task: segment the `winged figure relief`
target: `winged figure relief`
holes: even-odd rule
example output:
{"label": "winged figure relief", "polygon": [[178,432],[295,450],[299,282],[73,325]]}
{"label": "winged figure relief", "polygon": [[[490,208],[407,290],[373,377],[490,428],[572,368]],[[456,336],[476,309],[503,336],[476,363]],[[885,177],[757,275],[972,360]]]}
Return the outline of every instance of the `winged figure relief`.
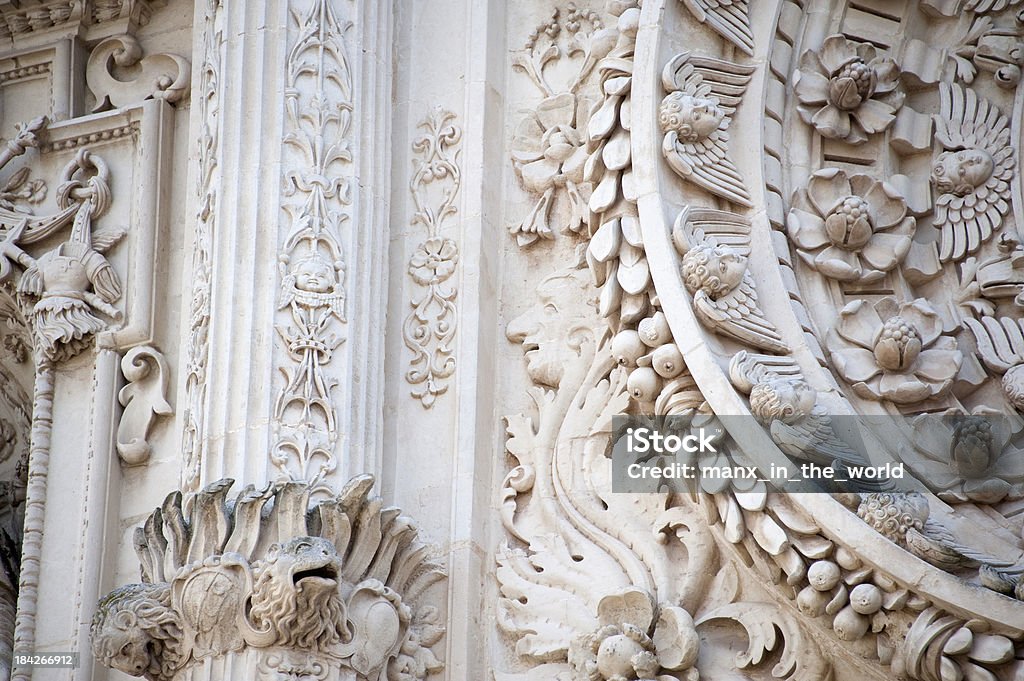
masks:
{"label": "winged figure relief", "polygon": [[683,4],[687,7],[697,20],[708,25],[734,45],[748,55],[753,56],[753,38],[749,18],[749,0],[683,0]]}
{"label": "winged figure relief", "polygon": [[837,462],[848,465],[866,465],[865,459],[836,434],[826,408],[817,402],[817,392],[806,383],[798,366],[792,358],[748,353],[742,350],[730,361],[729,372],[731,381],[736,388],[749,396],[751,411],[760,422],[769,428],[770,435],[783,452],[797,459],[809,461],[825,466],[830,466]]}
{"label": "winged figure relief", "polygon": [[746,219],[728,212],[708,209],[692,209],[688,207],[681,212],[674,228],[674,242],[682,254],[682,273],[685,286],[694,297],[694,309],[699,320],[712,331],[752,347],[778,354],[788,353],[789,349],[771,322],[767,320],[759,306],[754,281],[747,269],[750,250],[749,223]]}
{"label": "winged figure relief", "polygon": [[694,56],[688,51],[676,56],[667,63],[662,73],[662,85],[669,94],[662,100],[659,111],[660,125],[664,133],[662,152],[670,166],[678,175],[725,199],[748,207],[752,205],[741,175],[728,156],[729,127],[731,119],[756,68],[714,58]]}
{"label": "winged figure relief", "polygon": [[937,193],[934,223],[941,231],[940,258],[943,262],[958,261],[975,252],[999,229],[1010,206],[1010,182],[1013,178],[1016,162],[1009,141],[1009,120],[996,107],[973,91],[956,85],[940,83],[940,113],[935,115],[936,137],[943,149],[934,162],[930,179]]}

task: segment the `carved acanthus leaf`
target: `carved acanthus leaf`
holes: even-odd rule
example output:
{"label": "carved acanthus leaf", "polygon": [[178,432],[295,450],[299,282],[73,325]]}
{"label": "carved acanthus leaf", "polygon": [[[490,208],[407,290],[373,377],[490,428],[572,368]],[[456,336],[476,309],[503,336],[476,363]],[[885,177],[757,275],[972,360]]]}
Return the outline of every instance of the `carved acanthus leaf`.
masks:
{"label": "carved acanthus leaf", "polygon": [[146,439],[156,419],[173,413],[173,409],[167,401],[167,394],[169,379],[169,368],[162,354],[154,348],[147,346],[138,346],[129,351],[121,361],[122,372],[129,383],[119,393],[118,397],[124,409],[117,431],[117,451],[126,465],[138,465],[148,460],[152,448]]}

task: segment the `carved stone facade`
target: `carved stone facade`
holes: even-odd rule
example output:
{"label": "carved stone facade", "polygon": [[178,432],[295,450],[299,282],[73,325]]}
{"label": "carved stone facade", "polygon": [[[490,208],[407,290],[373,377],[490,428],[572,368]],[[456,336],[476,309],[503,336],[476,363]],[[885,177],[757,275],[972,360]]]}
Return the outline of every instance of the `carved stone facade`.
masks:
{"label": "carved stone facade", "polygon": [[[1024,4],[1018,0],[259,0],[21,0],[0,5],[0,679],[459,681],[696,681],[700,679],[976,681],[1024,679],[1024,83]],[[639,460],[627,446],[636,430],[667,424],[701,451]],[[634,489],[623,462],[698,472]],[[806,471],[821,484],[798,487],[788,471]]]}

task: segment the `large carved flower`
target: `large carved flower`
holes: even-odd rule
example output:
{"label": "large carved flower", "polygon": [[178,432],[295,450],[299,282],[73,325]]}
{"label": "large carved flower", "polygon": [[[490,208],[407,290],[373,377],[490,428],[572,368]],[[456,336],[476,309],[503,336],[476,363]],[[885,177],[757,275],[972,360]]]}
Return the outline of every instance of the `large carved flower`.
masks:
{"label": "large carved flower", "polygon": [[566,229],[578,233],[589,221],[587,203],[590,193],[590,184],[584,181],[584,166],[588,156],[585,135],[579,128],[586,125],[589,105],[568,92],[543,100],[535,111],[520,123],[513,138],[511,154],[518,174],[526,190],[539,197],[533,208],[521,224],[511,229],[523,246],[542,238],[551,238],[553,232],[548,222],[556,193],[563,189],[568,197],[570,214]]}
{"label": "large carved flower", "polygon": [[807,50],[801,55],[798,72],[794,75],[795,90],[799,100],[798,110],[803,120],[814,127],[824,137],[843,140],[852,144],[860,144],[867,140],[869,135],[885,130],[894,120],[896,110],[902,105],[903,95],[897,91],[899,71],[892,59],[879,56],[871,44],[853,42],[840,35],[833,35],[826,39],[819,50]]}
{"label": "large carved flower", "polygon": [[825,169],[812,174],[806,189],[800,189],[795,193],[787,223],[788,233],[802,259],[812,267],[826,276],[842,281],[870,282],[881,278],[900,263],[909,251],[917,220],[908,214],[906,201],[891,185],[861,174],[848,177],[844,171],[837,169]]}
{"label": "large carved flower", "polygon": [[449,278],[453,272],[458,261],[458,249],[455,243],[450,239],[439,237],[432,237],[421,243],[411,258],[409,265],[409,271],[414,280],[425,286],[439,283]]}
{"label": "large carved flower", "polygon": [[863,300],[854,300],[841,310],[836,327],[828,334],[828,347],[836,369],[858,395],[866,399],[887,400],[899,404],[906,404],[944,395],[950,388],[963,360],[954,338],[941,335],[942,325],[938,315],[927,301],[920,298],[908,303],[898,304],[894,298],[888,296],[873,305]]}
{"label": "large carved flower", "polygon": [[989,504],[997,503],[1007,498],[1020,498],[1024,492],[1024,453],[1013,444],[1021,427],[1005,415],[984,407],[978,407],[969,415],[962,408],[952,409],[943,414],[922,414],[913,421],[913,451],[907,451],[904,456],[926,484],[936,492],[940,498],[950,503],[972,501]]}

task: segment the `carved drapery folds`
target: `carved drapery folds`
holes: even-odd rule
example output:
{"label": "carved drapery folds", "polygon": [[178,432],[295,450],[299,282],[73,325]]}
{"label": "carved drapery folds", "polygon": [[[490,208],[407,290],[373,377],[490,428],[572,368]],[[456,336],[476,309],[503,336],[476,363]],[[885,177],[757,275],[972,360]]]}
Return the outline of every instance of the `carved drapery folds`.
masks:
{"label": "carved drapery folds", "polygon": [[[1018,78],[1022,20],[1009,3],[910,2],[899,17],[863,3],[830,2],[832,23],[814,21],[804,3],[785,0],[767,45],[743,40],[747,3],[646,0],[641,8],[613,2],[618,42],[597,65],[603,97],[587,121],[572,119],[573,129],[588,129],[586,179],[593,182],[588,230],[579,235],[596,288],[581,264],[537,277],[537,306],[508,325],[507,337],[523,346],[535,413],[507,417],[512,468],[502,484],[504,542],[497,548],[499,624],[516,658],[496,677],[501,681],[547,677],[590,681],[715,678],[854,679],[1015,679],[1023,672],[1024,620],[1020,519],[1019,414],[1024,401],[1020,221],[1019,142],[1007,122],[1022,114]],[[672,415],[691,430],[712,430],[717,451],[698,460],[718,465],[749,459],[767,476],[767,463],[812,463],[838,471],[900,461],[920,491],[894,490],[895,479],[876,479],[834,495],[785,495],[763,483],[704,479],[691,494],[612,494],[611,450],[616,415]],[[911,36],[916,21],[936,21],[936,47]],[[838,416],[872,416],[885,425],[850,432]],[[709,41],[699,24],[707,23],[731,44]]]}
{"label": "carved drapery folds", "polygon": [[445,630],[424,591],[444,577],[440,567],[429,560],[430,548],[419,541],[413,521],[369,494],[374,478],[364,475],[351,480],[340,492],[311,504],[311,488],[303,483],[278,483],[259,490],[250,485],[229,500],[230,480],[215,482],[185,501],[180,492],[171,493],[134,534],[143,582],[119,587],[101,599],[92,627],[93,652],[104,665],[152,681],[169,681],[211,658],[242,657],[253,678],[280,680],[298,677],[406,681],[421,679],[443,667],[431,648],[441,639]]}
{"label": "carved drapery folds", "polygon": [[440,233],[447,219],[457,213],[455,201],[461,186],[458,145],[463,131],[454,122],[455,114],[438,108],[419,125],[425,132],[414,140],[413,149],[417,154],[410,186],[416,210],[412,219],[412,225],[422,225],[428,233],[411,256],[407,270],[414,282],[424,290],[410,300],[413,311],[406,315],[403,325],[403,342],[414,353],[405,375],[412,387],[412,394],[426,408],[432,407],[437,397],[445,392],[456,365],[453,346],[457,325],[457,311],[454,301],[457,294],[457,279],[455,275],[459,257],[458,242]]}

